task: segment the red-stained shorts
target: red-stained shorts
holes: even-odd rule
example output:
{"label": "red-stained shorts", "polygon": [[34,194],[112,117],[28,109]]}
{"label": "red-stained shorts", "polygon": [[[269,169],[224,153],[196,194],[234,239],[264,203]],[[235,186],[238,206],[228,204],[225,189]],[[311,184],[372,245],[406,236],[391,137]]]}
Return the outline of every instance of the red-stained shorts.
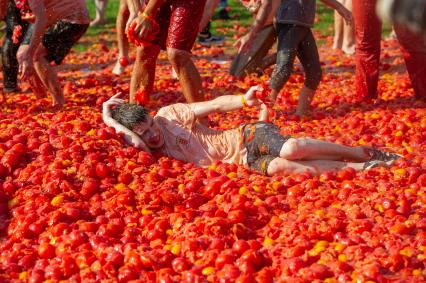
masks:
{"label": "red-stained shorts", "polygon": [[[160,27],[160,30],[155,39],[151,43],[158,45],[163,49],[170,48],[187,51],[190,52],[199,32],[199,24],[202,18],[203,13],[206,0],[166,0],[160,9],[156,19]],[[150,0],[144,0],[145,5]]]}

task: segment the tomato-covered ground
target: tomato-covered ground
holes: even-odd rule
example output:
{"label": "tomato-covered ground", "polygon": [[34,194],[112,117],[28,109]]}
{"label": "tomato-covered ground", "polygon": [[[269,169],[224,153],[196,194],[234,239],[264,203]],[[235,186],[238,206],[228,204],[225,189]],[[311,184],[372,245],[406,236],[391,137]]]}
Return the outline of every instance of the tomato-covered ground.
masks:
{"label": "tomato-covered ground", "polygon": [[[314,103],[314,110],[311,117],[299,121],[292,113],[303,78],[299,68],[282,93],[275,123],[287,134],[312,137],[352,145],[375,145],[405,155],[391,169],[377,168],[360,174],[349,170],[314,177],[302,174],[271,178],[259,175],[241,167],[218,163],[204,170],[170,158],[151,155],[126,145],[123,139],[101,121],[101,103],[119,91],[128,93],[130,67],[122,77],[110,75],[117,49],[107,47],[114,35],[106,33],[99,36],[100,44],[90,45],[91,38],[82,39],[90,46],[87,51],[69,55],[61,72],[67,103],[61,112],[50,108],[50,98],[37,100],[22,83],[24,94],[4,95],[0,107],[0,281],[54,282],[59,280],[121,282],[135,279],[141,282],[319,282],[425,282],[426,236],[426,103],[414,100],[396,41],[383,42],[380,90],[382,99],[375,104],[357,101],[353,85],[353,59],[330,49],[330,39],[326,37],[320,51],[325,74]],[[206,98],[227,94],[240,94],[252,86],[268,79],[268,75],[238,80],[227,75],[229,60],[229,41],[225,48],[195,48],[196,64],[202,74]],[[154,113],[159,107],[183,100],[178,81],[172,78],[170,66],[162,54],[157,73],[156,90],[148,105]],[[246,109],[232,113],[212,115],[210,121],[213,127],[227,129],[256,119],[256,109]]]}

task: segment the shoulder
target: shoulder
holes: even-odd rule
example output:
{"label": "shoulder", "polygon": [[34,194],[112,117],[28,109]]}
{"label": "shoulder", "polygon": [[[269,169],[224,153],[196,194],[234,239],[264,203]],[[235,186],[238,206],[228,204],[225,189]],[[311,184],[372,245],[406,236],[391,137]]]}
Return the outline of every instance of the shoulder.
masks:
{"label": "shoulder", "polygon": [[175,121],[181,123],[179,124],[187,125],[191,125],[195,120],[195,114],[190,104],[182,103],[179,103],[167,106],[160,109],[155,116],[157,118],[164,118],[171,121]]}

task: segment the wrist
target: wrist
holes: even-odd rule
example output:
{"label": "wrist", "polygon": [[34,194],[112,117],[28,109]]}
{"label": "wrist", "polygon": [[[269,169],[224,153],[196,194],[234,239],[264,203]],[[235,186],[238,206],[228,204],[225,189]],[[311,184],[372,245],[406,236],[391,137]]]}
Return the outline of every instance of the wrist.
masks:
{"label": "wrist", "polygon": [[245,96],[246,95],[240,95],[241,103],[243,108],[246,107],[248,107],[249,106],[247,102],[247,100]]}
{"label": "wrist", "polygon": [[158,22],[155,19],[151,14],[144,11],[139,11],[138,15],[142,18],[145,19],[149,21],[156,26],[159,26]]}

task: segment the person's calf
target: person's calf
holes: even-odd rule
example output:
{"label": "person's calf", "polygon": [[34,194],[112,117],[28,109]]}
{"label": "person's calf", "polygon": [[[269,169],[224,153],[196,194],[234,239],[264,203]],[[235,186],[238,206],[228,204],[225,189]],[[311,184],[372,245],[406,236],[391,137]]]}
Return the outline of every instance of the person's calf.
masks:
{"label": "person's calf", "polygon": [[309,111],[312,108],[310,107],[314,94],[315,94],[315,90],[309,88],[304,85],[301,90],[299,94],[298,103],[296,111],[296,115],[300,116],[301,117],[305,116]]}
{"label": "person's calf", "polygon": [[46,59],[42,56],[39,56],[34,59],[34,65],[38,76],[43,83],[48,89],[51,94],[52,100],[52,105],[57,107],[61,107],[65,104],[65,99],[63,95],[60,83],[56,74],[52,67]]}

